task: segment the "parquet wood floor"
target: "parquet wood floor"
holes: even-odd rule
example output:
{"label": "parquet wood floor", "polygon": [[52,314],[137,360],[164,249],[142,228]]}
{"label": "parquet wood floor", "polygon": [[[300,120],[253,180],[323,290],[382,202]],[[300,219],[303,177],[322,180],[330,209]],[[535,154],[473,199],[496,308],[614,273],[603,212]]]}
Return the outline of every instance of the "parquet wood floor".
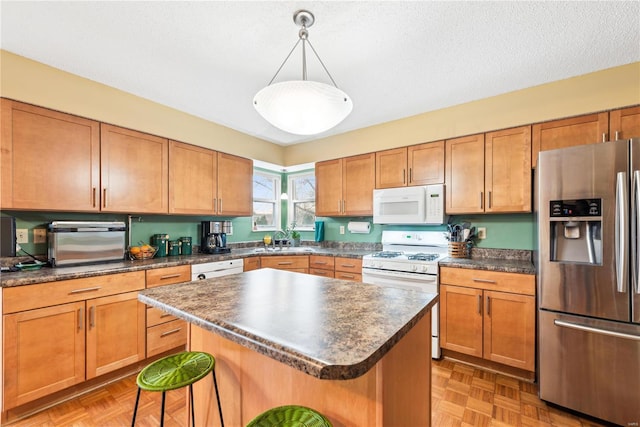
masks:
{"label": "parquet wood floor", "polygon": [[[538,399],[536,385],[473,367],[469,365],[444,359],[440,361],[433,361],[432,382],[432,427],[469,426],[488,427],[519,426],[524,427],[540,426],[577,427],[608,427],[594,421],[583,418],[550,406]],[[69,426],[78,427],[93,426],[116,427],[130,425],[136,390],[135,376],[131,376],[22,420],[9,424],[10,427],[48,427]],[[186,427],[186,389],[167,392],[165,423],[166,427]],[[159,426],[160,394],[142,392],[136,425],[143,427]]]}

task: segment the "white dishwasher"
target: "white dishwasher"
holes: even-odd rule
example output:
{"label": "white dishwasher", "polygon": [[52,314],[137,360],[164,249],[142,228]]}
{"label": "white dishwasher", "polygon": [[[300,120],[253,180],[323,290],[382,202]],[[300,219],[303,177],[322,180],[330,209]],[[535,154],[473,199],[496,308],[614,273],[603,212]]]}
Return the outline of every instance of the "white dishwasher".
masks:
{"label": "white dishwasher", "polygon": [[243,271],[244,262],[243,259],[235,259],[233,260],[218,261],[191,265],[191,280],[202,280],[216,277],[220,277],[244,272]]}

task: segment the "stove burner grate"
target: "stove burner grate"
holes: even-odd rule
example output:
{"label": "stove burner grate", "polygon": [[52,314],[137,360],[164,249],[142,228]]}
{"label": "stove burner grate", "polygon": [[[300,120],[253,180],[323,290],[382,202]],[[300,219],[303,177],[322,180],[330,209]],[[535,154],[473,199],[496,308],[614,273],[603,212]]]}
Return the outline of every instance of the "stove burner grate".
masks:
{"label": "stove burner grate", "polygon": [[394,251],[382,251],[380,252],[374,253],[373,252],[372,257],[379,258],[393,258],[398,257],[402,255],[402,252]]}
{"label": "stove burner grate", "polygon": [[435,253],[418,253],[416,254],[412,254],[407,256],[408,260],[425,261],[433,261],[438,259],[440,255]]}

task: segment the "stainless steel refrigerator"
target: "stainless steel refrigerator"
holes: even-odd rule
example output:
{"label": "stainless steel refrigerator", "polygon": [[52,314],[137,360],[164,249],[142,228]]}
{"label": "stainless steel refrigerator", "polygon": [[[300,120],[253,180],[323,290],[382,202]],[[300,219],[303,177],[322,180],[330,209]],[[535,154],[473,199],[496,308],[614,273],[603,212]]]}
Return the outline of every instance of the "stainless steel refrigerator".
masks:
{"label": "stainless steel refrigerator", "polygon": [[640,255],[638,233],[640,226],[640,138],[628,141],[616,141],[541,152],[537,167],[538,267],[538,359],[540,399],[624,426],[637,426],[640,422]]}

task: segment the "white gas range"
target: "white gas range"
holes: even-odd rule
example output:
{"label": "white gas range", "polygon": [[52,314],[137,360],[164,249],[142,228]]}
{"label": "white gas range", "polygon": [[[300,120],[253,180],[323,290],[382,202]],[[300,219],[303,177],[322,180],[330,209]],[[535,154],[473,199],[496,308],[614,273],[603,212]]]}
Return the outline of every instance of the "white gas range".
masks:
{"label": "white gas range", "polygon": [[[438,293],[438,261],[448,256],[448,243],[443,232],[431,231],[394,231],[383,230],[382,235],[383,251],[370,254],[363,257],[362,272],[362,281],[373,285],[397,287],[422,291],[428,293]],[[432,358],[440,358],[439,333],[439,311],[437,303],[432,310]]]}

